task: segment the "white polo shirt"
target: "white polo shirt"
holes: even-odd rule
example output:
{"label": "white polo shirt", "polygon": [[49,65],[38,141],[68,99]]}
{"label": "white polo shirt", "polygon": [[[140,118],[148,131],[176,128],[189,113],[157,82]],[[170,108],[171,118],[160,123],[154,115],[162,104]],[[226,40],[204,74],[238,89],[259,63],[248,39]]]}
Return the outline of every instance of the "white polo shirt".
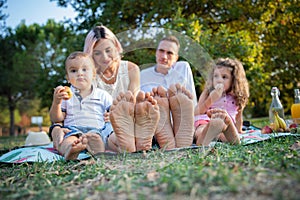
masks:
{"label": "white polo shirt", "polygon": [[157,66],[153,66],[148,68],[141,71],[140,84],[141,90],[145,92],[151,92],[154,87],[162,86],[167,89],[168,89],[171,84],[174,84],[179,83],[184,86],[190,91],[193,96],[193,102],[195,107],[197,104],[197,99],[194,82],[193,76],[189,63],[185,61],[177,61],[168,72],[169,73],[165,75],[161,73],[156,72],[155,67]]}
{"label": "white polo shirt", "polygon": [[101,128],[105,125],[103,113],[104,115],[106,108],[112,104],[112,99],[111,95],[107,92],[99,88],[93,87],[91,94],[83,99],[81,97],[77,92],[76,94],[74,87],[71,86],[71,89],[74,95],[68,100],[63,100],[62,103],[61,108],[63,112],[66,112],[66,117],[64,121],[64,126],[88,126],[97,128]]}

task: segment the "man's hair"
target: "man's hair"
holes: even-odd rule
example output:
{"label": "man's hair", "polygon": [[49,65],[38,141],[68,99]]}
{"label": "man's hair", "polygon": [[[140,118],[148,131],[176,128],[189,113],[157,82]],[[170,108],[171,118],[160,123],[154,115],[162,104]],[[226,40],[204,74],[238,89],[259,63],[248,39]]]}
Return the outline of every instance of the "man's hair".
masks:
{"label": "man's hair", "polygon": [[180,49],[180,45],[179,41],[175,36],[171,35],[169,36],[167,36],[161,39],[161,41],[167,41],[174,42],[178,47],[178,51]]}

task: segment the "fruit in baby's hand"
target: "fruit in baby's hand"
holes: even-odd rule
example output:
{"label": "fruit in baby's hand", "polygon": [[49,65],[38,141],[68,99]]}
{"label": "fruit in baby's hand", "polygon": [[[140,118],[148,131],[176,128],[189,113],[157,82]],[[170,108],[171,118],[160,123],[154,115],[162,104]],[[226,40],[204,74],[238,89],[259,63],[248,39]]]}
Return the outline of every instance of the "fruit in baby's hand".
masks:
{"label": "fruit in baby's hand", "polygon": [[72,96],[73,95],[71,90],[70,87],[66,86],[64,86],[64,92],[65,92],[69,95],[63,99],[65,100],[69,100]]}
{"label": "fruit in baby's hand", "polygon": [[268,134],[273,133],[273,130],[269,127],[271,126],[266,126],[268,125],[264,126],[261,130],[261,133],[264,134]]}

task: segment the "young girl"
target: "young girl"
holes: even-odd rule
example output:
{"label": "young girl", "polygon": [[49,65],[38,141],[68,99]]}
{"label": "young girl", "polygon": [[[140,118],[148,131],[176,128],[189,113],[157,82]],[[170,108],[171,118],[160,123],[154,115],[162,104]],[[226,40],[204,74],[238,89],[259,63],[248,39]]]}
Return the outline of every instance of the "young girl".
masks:
{"label": "young girl", "polygon": [[243,111],[247,103],[249,96],[249,88],[244,69],[240,61],[228,58],[219,58],[216,62],[210,74],[206,83],[205,88],[200,97],[194,113],[195,115],[195,137],[197,145],[208,145],[213,139],[217,137],[224,142],[229,142],[233,144],[240,144],[239,133],[243,132],[242,131],[243,118],[242,120]]}

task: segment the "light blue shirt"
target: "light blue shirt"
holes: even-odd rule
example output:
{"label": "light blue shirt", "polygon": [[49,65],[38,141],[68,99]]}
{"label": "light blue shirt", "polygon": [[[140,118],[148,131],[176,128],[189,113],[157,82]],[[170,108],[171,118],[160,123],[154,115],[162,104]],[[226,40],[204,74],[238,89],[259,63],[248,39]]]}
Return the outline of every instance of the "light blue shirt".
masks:
{"label": "light blue shirt", "polygon": [[70,87],[74,95],[68,100],[63,100],[62,103],[61,108],[63,112],[66,112],[66,117],[64,120],[64,126],[88,126],[97,128],[101,128],[105,125],[103,113],[104,115],[106,108],[112,104],[112,98],[110,94],[104,90],[92,86],[92,93],[85,98],[81,98],[81,96],[75,91],[74,87]]}

